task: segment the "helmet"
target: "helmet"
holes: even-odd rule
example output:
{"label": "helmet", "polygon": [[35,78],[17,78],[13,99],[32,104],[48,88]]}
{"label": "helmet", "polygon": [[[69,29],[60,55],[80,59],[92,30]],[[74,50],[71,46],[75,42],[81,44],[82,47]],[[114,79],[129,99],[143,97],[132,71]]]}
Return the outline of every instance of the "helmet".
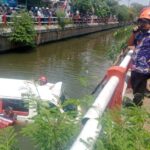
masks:
{"label": "helmet", "polygon": [[39,84],[41,85],[45,85],[47,82],[47,78],[45,76],[41,76],[39,79]]}
{"label": "helmet", "polygon": [[142,9],[140,13],[139,19],[150,19],[150,7],[149,7]]}

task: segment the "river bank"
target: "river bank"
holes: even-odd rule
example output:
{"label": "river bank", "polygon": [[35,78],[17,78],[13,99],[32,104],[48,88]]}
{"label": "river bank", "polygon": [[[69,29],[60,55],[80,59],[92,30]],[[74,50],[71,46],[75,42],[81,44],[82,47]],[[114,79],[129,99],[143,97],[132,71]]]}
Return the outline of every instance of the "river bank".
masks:
{"label": "river bank", "polygon": [[[67,39],[68,38],[76,37],[85,35],[101,31],[108,30],[115,28],[126,26],[128,24],[122,23],[115,23],[103,24],[99,24],[95,23],[97,24],[84,24],[72,25],[68,25],[63,29],[56,25],[52,25],[48,26],[48,25],[35,26],[36,34],[35,40],[35,44],[38,45],[44,44],[50,42]],[[4,52],[10,50],[23,47],[22,45],[17,45],[11,42],[10,42],[9,38],[11,33],[11,31],[9,28],[5,28],[1,30],[0,38],[1,42],[0,47],[0,52]]]}

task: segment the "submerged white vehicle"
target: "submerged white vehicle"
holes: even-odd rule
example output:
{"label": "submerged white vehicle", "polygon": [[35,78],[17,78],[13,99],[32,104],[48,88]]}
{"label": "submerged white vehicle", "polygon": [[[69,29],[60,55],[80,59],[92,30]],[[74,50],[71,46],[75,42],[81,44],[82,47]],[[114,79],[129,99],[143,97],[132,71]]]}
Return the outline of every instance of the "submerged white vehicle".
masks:
{"label": "submerged white vehicle", "polygon": [[37,113],[36,107],[35,107],[31,104],[29,96],[32,97],[36,98],[40,101],[47,101],[56,106],[58,106],[60,103],[60,98],[62,95],[62,82],[52,83],[39,84],[39,82],[31,81],[27,80],[9,79],[4,78],[0,78],[0,124],[0,128],[2,128],[13,124],[14,123],[13,119],[5,116],[5,111],[9,108],[11,108],[16,116],[16,120],[18,121],[27,122],[31,120]]}

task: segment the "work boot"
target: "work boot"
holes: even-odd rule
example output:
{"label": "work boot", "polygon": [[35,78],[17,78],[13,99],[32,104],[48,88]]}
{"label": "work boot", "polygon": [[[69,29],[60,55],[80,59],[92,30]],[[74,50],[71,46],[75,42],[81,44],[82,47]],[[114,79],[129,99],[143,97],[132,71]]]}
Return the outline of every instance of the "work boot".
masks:
{"label": "work boot", "polygon": [[134,107],[135,105],[132,100],[128,97],[124,97],[122,105],[124,106],[122,107]]}
{"label": "work boot", "polygon": [[136,93],[134,96],[133,100],[134,104],[138,106],[142,106],[144,97],[145,96],[141,93]]}

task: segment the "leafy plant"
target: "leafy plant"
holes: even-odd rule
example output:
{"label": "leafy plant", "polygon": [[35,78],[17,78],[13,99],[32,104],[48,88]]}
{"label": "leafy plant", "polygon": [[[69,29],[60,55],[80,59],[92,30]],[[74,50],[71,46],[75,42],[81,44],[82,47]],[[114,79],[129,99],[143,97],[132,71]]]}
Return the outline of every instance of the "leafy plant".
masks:
{"label": "leafy plant", "polygon": [[124,52],[124,51],[127,47],[127,42],[131,33],[132,26],[129,27],[123,28],[122,28],[118,30],[118,31],[114,33],[114,40],[112,44],[111,49],[108,50],[107,54],[108,58],[114,62],[117,58],[117,56],[123,52]]}
{"label": "leafy plant", "polygon": [[81,109],[83,113],[84,114],[87,110],[87,108],[88,110],[90,106],[91,106],[94,99],[94,96],[90,95],[86,95],[80,99],[80,103]]}
{"label": "leafy plant", "polygon": [[23,132],[24,135],[31,137],[35,143],[36,147],[37,147],[41,150],[46,150],[50,149],[55,150],[62,150],[67,149],[68,146],[72,143],[74,138],[75,138],[76,134],[75,134],[78,130],[78,125],[75,123],[77,123],[75,120],[74,113],[70,113],[66,112],[62,113],[59,111],[62,110],[61,107],[53,107],[49,108],[49,106],[45,104],[40,106],[40,112],[34,119],[34,123],[31,124],[24,128],[22,132]]}
{"label": "leafy plant", "polygon": [[150,149],[150,132],[147,131],[144,127],[145,122],[150,118],[150,114],[142,108],[137,107],[133,107],[131,108],[124,108],[120,111],[116,110],[117,111],[110,111],[106,112],[104,116],[101,121],[103,128],[102,134],[100,136],[96,144],[95,149],[96,150],[102,149],[103,150],[146,150]]}
{"label": "leafy plant", "polygon": [[106,17],[108,17],[110,13],[110,9],[106,2],[104,1],[95,1],[97,2],[93,3],[93,5],[95,12],[96,15],[103,18]]}
{"label": "leafy plant", "polygon": [[63,30],[67,24],[71,23],[72,22],[68,19],[70,18],[65,18],[65,11],[64,10],[59,8],[58,10],[57,8],[56,15],[58,19],[58,23]]}
{"label": "leafy plant", "polygon": [[0,150],[19,150],[17,146],[16,135],[13,128],[11,127],[6,127],[8,128],[1,129],[0,132]]}
{"label": "leafy plant", "polygon": [[92,4],[91,0],[78,0],[75,2],[75,6],[77,10],[79,10],[80,13],[85,14],[88,12],[88,13],[92,12]]}
{"label": "leafy plant", "polygon": [[33,23],[32,19],[27,12],[22,12],[18,15],[20,16],[16,15],[14,16],[13,21],[14,22],[11,28],[12,32],[11,37],[10,35],[10,40],[15,43],[18,44],[29,46],[34,46],[35,42],[35,32]]}
{"label": "leafy plant", "polygon": [[82,109],[80,110],[87,110],[87,107],[91,104],[92,98],[87,96],[80,100],[76,99],[68,99],[59,103],[59,106],[55,106],[51,105],[47,102],[43,102],[35,98],[29,88],[27,91],[28,94],[26,95],[28,99],[31,99],[31,103],[33,106],[37,106],[38,110],[38,114],[34,118],[33,117],[34,121],[33,123],[26,126],[22,131],[23,135],[30,137],[34,142],[36,147],[37,147],[41,150],[46,150],[50,149],[55,150],[61,150],[68,149],[71,145],[74,139],[75,139],[80,128],[80,122],[82,114],[82,111],[76,109],[80,105]]}

